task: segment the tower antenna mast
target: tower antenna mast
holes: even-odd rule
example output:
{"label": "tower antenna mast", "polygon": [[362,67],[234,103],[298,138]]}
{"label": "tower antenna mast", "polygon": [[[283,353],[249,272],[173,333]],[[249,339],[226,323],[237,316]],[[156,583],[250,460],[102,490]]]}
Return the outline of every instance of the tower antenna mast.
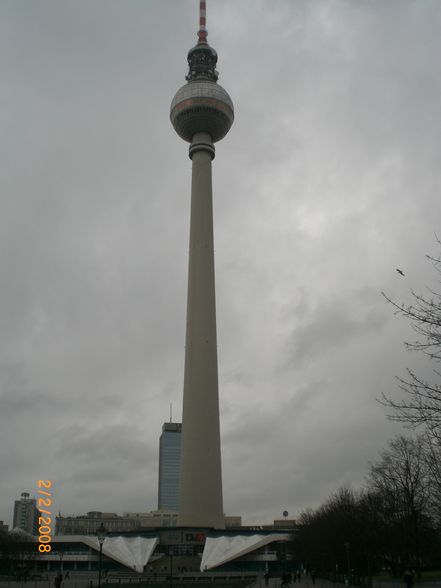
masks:
{"label": "tower antenna mast", "polygon": [[199,17],[199,23],[198,40],[198,44],[203,43],[207,43],[207,39],[206,18],[206,0],[200,0]]}

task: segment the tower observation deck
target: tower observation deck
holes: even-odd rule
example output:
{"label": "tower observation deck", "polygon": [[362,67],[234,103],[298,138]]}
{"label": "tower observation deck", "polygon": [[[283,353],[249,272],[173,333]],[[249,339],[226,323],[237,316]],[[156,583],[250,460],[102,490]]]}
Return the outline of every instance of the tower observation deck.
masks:
{"label": "tower observation deck", "polygon": [[186,77],[187,83],[179,89],[172,100],[170,116],[172,124],[180,137],[191,143],[195,134],[201,132],[209,134],[213,143],[218,141],[226,135],[234,121],[234,110],[232,100],[226,91],[217,83],[218,73],[216,69],[217,59],[217,52],[207,43],[207,35],[205,27],[205,2],[200,0],[200,28],[198,32],[198,42],[188,53],[187,57],[189,71]]}
{"label": "tower observation deck", "polygon": [[190,144],[189,155],[192,162],[191,207],[186,336],[181,448],[181,466],[178,525],[224,529],[221,464],[216,325],[212,190],[212,160],[215,155],[214,143],[222,139],[228,132],[234,120],[234,110],[232,101],[227,92],[218,84],[217,53],[208,43],[205,18],[206,2],[201,0],[198,42],[188,53],[189,72],[186,77],[187,83],[178,90],[171,103],[170,119],[178,135]]}

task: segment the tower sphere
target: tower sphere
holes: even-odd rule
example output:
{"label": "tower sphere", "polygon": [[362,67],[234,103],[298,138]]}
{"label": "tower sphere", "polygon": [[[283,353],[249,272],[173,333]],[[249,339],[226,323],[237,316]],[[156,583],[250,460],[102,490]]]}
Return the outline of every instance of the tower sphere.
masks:
{"label": "tower sphere", "polygon": [[216,52],[206,41],[206,34],[202,29],[202,39],[188,52],[187,59],[189,71],[186,77],[187,83],[176,92],[171,104],[170,119],[178,135],[190,143],[195,133],[208,133],[211,137],[213,143],[223,138],[229,130],[234,120],[234,110],[232,101],[229,95],[221,86],[217,84],[218,74],[216,67],[218,57]]}
{"label": "tower sphere", "polygon": [[234,107],[230,97],[223,87],[208,79],[196,79],[187,83],[178,90],[173,99],[171,105],[170,118],[174,128],[179,136],[186,141],[191,142],[195,133],[204,132],[210,134],[213,143],[219,141],[227,134],[234,120]]}

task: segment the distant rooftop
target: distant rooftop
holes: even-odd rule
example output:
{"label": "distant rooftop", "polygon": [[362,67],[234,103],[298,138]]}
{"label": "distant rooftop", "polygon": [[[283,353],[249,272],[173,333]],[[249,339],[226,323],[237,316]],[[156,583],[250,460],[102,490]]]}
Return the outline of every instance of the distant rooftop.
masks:
{"label": "distant rooftop", "polygon": [[162,431],[165,432],[181,432],[182,428],[182,423],[179,423],[167,422],[163,424]]}

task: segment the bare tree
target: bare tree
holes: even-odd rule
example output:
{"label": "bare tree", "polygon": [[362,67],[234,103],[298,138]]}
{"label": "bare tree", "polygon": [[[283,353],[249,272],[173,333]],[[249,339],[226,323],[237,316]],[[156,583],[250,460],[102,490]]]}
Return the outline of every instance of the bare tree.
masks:
{"label": "bare tree", "polygon": [[381,458],[376,464],[371,464],[368,479],[368,487],[381,497],[381,510],[395,536],[395,545],[401,553],[397,554],[400,560],[407,559],[413,563],[417,568],[420,564],[425,530],[430,524],[429,514],[430,510],[431,483],[429,466],[426,457],[426,444],[423,436],[412,438],[400,436],[390,441],[388,448],[381,454]]}
{"label": "bare tree", "polygon": [[[412,343],[406,341],[405,345],[408,350],[422,352],[433,362],[434,366],[432,373],[433,379],[430,381],[417,375],[413,370],[408,369],[406,378],[398,377],[399,387],[405,394],[404,399],[396,401],[383,394],[380,402],[392,411],[387,415],[391,420],[403,422],[415,427],[421,425],[425,426],[431,436],[441,441],[441,372],[438,365],[441,360],[441,293],[429,290],[427,297],[417,294],[412,289],[413,304],[407,305],[397,303],[389,298],[386,294],[382,293],[385,298],[394,308],[396,313],[410,320],[413,328],[418,336],[418,340]],[[426,256],[429,260],[441,278],[441,257]],[[437,240],[440,247],[441,241]]]}
{"label": "bare tree", "polygon": [[401,577],[405,566],[410,565],[420,574],[422,566],[438,565],[441,545],[441,447],[425,433],[415,437],[399,436],[391,440],[376,462],[370,465],[365,487],[359,490],[344,486],[326,500],[319,508],[301,512],[295,546],[296,557],[301,559],[309,569],[314,569],[322,575],[340,582],[343,576],[351,576],[351,581],[366,581],[370,586],[373,574],[381,569],[388,569],[393,577]]}
{"label": "bare tree", "polygon": [[299,531],[297,538],[296,552],[310,569],[314,569],[322,575],[342,582],[345,576],[348,581],[360,581],[363,576],[371,586],[372,575],[375,570],[380,570],[382,561],[384,529],[378,527],[378,521],[371,497],[365,491],[356,491],[346,486],[341,488],[316,510],[310,509],[301,513]]}
{"label": "bare tree", "polygon": [[441,445],[436,440],[429,436],[426,436],[425,443],[425,452],[426,466],[429,473],[431,490],[430,497],[431,516],[440,530],[441,528]]}

